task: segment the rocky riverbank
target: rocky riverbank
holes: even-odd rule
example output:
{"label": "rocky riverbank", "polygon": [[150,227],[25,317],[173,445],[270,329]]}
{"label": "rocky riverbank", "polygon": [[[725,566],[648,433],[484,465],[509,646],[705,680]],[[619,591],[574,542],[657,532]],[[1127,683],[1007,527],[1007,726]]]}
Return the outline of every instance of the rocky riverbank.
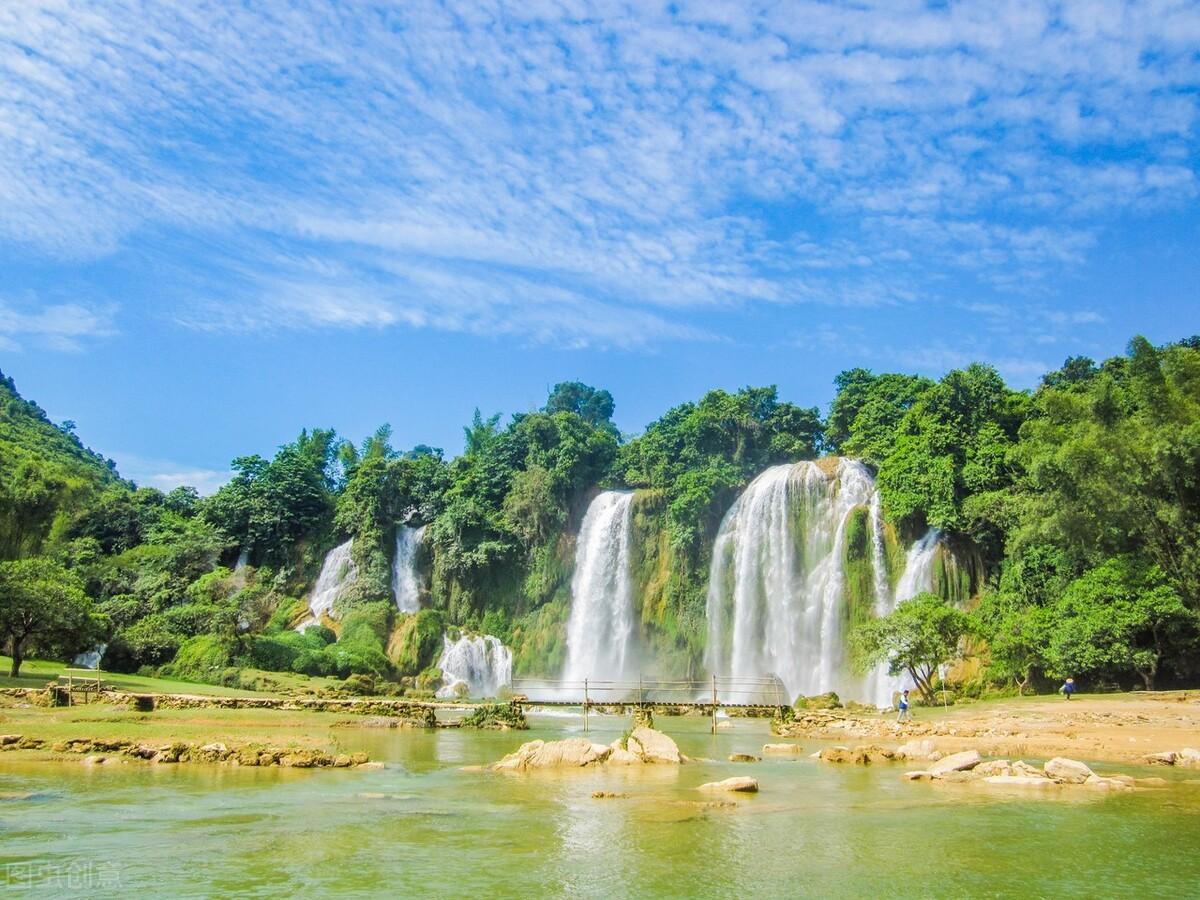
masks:
{"label": "rocky riverbank", "polygon": [[197,743],[178,741],[167,743],[142,743],[123,739],[93,738],[74,738],[52,742],[19,734],[0,735],[0,751],[31,750],[48,750],[57,755],[69,754],[83,756],[84,764],[97,765],[138,761],[158,764],[197,763],[223,763],[238,766],[300,768],[345,768],[371,766],[369,756],[364,752],[332,754],[306,748],[253,745],[231,746],[221,742]]}
{"label": "rocky riverbank", "polygon": [[880,745],[898,745],[921,739],[933,740],[940,752],[948,753],[965,749],[978,749],[984,756],[1053,758],[1057,756],[1126,763],[1154,762],[1152,756],[1178,752],[1183,747],[1194,746],[1200,730],[1200,691],[1170,693],[1113,695],[1079,698],[1069,702],[1051,698],[1020,698],[939,709],[920,709],[914,722],[897,724],[891,716],[857,710],[829,709],[798,709],[792,722],[772,721],[772,732],[781,736],[845,741],[865,739]]}

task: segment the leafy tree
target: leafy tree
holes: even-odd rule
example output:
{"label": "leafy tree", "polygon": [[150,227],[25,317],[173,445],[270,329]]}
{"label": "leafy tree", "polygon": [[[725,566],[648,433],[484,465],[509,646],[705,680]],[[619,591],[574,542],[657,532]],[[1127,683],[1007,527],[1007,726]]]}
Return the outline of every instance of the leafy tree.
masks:
{"label": "leafy tree", "polygon": [[569,412],[577,414],[583,421],[593,426],[604,426],[609,424],[615,408],[613,397],[609,391],[597,389],[580,382],[565,382],[554,385],[543,411],[551,414],[559,412]]}
{"label": "leafy tree", "polygon": [[0,562],[0,631],[8,645],[11,657],[11,677],[17,677],[27,651],[32,650],[63,655],[89,646],[104,632],[105,618],[98,614],[91,599],[84,593],[80,582],[62,566],[46,558],[34,557],[20,560]]}
{"label": "leafy tree", "polygon": [[1074,676],[1117,679],[1136,673],[1146,688],[1151,690],[1165,657],[1182,662],[1196,645],[1198,620],[1196,614],[1187,609],[1157,567],[1148,568],[1128,558],[1111,559],[1072,582],[1052,610],[1052,622],[1046,654],[1050,673],[1059,677]]}
{"label": "leafy tree", "polygon": [[962,639],[970,633],[971,623],[969,616],[942,598],[929,593],[922,593],[900,603],[894,611],[883,617],[866,621],[851,634],[857,663],[864,671],[880,663],[887,663],[891,676],[907,672],[927,703],[935,702],[934,679],[940,667],[959,656]]}

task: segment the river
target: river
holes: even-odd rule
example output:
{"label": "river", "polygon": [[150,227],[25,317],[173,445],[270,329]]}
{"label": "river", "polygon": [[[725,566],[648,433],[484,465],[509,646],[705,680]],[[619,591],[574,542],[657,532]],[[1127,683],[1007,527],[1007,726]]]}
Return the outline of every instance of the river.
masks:
{"label": "river", "polygon": [[[1054,800],[990,793],[977,787],[903,782],[901,766],[835,767],[802,757],[739,764],[723,761],[730,752],[757,752],[770,738],[763,720],[742,720],[713,738],[704,719],[659,719],[687,755],[720,760],[683,766],[505,775],[463,769],[496,760],[525,740],[580,734],[579,718],[535,718],[528,733],[376,731],[364,735],[373,758],[388,762],[384,771],[253,769],[193,764],[88,767],[77,763],[20,762],[8,753],[0,763],[0,881],[31,896],[277,896],[771,897],[1196,896],[1200,870],[1200,787],[1178,772],[1170,789],[1111,796],[1064,789]],[[763,785],[759,795],[733,795],[736,807],[705,808],[695,785],[735,774],[753,774]],[[624,718],[593,717],[592,739],[609,742],[630,726]],[[628,793],[629,799],[592,799],[595,789]],[[354,731],[356,749],[365,733]]]}

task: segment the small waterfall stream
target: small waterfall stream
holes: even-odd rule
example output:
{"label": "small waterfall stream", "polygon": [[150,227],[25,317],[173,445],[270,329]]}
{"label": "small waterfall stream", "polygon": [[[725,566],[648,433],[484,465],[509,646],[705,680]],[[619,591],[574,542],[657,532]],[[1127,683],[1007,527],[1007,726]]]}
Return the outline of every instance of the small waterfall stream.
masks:
{"label": "small waterfall stream", "polygon": [[[877,593],[876,614],[880,616],[890,613],[903,601],[910,599],[923,592],[932,591],[934,586],[933,572],[939,549],[941,534],[937,529],[930,528],[908,551],[904,570],[893,594]],[[886,664],[880,664],[867,677],[865,700],[881,708],[892,705],[893,694],[904,687],[904,676],[889,676]]]}
{"label": "small waterfall stream", "polygon": [[444,699],[465,696],[477,698],[495,697],[501,687],[511,684],[512,662],[512,651],[503,645],[499,639],[491,635],[468,636],[464,634],[456,641],[451,641],[449,636],[444,636],[444,649],[436,666],[442,671],[443,687],[437,692],[437,696]]}
{"label": "small waterfall stream", "polygon": [[402,612],[414,613],[420,610],[421,586],[417,569],[417,556],[425,531],[425,525],[418,528],[399,526],[396,530],[396,542],[392,570],[392,590],[397,609]]}
{"label": "small waterfall stream", "polygon": [[330,615],[338,596],[344,588],[357,578],[357,570],[351,556],[352,540],[348,541],[334,548],[327,554],[318,577],[309,598],[309,607],[310,617],[297,626],[297,630],[302,630],[310,625],[319,623],[322,615]]}
{"label": "small waterfall stream", "polygon": [[621,680],[628,677],[633,660],[631,647],[634,629],[634,616],[630,562],[630,541],[633,492],[604,491],[590,503],[582,523],[577,544],[575,566],[571,587],[572,599],[567,628],[567,653],[564,677],[571,682],[589,679]]}

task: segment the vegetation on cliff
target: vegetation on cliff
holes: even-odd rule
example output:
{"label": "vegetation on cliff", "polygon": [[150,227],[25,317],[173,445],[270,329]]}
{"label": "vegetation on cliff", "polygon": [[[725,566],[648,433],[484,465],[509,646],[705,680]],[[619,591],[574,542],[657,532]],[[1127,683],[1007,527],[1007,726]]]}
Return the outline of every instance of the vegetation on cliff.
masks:
{"label": "vegetation on cliff", "polygon": [[[17,651],[65,656],[106,642],[104,667],[124,671],[163,666],[180,677],[218,678],[241,666],[341,677],[357,674],[428,687],[447,626],[495,634],[514,649],[514,673],[556,675],[563,663],[576,533],[589,499],[602,487],[634,488],[632,567],[641,643],[672,672],[697,672],[706,650],[705,600],[713,539],[728,505],[754,476],[770,465],[836,453],[859,456],[875,469],[883,504],[885,573],[875,573],[867,508],[856,509],[847,524],[843,561],[850,629],[872,627],[871,588],[878,574],[894,585],[904,565],[904,547],[929,526],[942,530],[946,547],[935,574],[935,594],[972,610],[970,628],[990,678],[1023,683],[1071,674],[1083,681],[1150,684],[1195,680],[1200,597],[1200,342],[1194,339],[1160,348],[1137,337],[1125,355],[1102,362],[1073,358],[1032,391],[1012,391],[992,368],[974,364],[938,379],[854,369],[839,375],[829,415],[780,400],[773,387],[714,392],[670,410],[638,436],[624,439],[613,425],[611,394],[576,382],[556,386],[542,409],[502,419],[477,413],[465,430],[465,452],[450,460],[436,448],[394,449],[386,425],[357,447],[324,429],[304,430],[270,459],[250,455],[233,460],[234,478],[209,498],[183,487],[167,494],[121,481],[112,464],[81,445],[68,422],[56,427],[6,379],[0,380],[0,614],[11,647],[30,585],[53,582],[54,608],[72,612],[71,624],[28,631]],[[326,552],[349,539],[357,578],[341,594],[329,627],[294,632]],[[418,557],[422,611],[400,614],[392,601],[392,567],[398,528],[426,526]]]}

